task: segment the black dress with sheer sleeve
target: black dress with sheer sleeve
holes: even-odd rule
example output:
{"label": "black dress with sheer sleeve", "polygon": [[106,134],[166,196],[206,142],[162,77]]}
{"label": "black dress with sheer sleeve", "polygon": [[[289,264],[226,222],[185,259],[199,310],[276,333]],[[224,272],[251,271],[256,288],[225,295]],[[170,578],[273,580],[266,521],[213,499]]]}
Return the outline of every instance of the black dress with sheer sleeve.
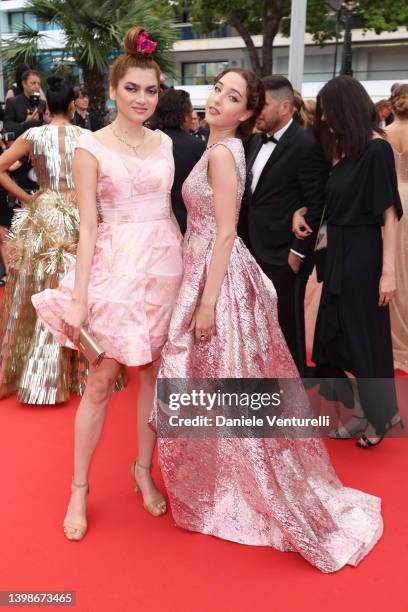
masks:
{"label": "black dress with sheer sleeve", "polygon": [[384,222],[384,212],[394,205],[399,219],[403,213],[398,191],[393,152],[389,144],[381,138],[375,138],[368,143],[363,153],[356,159],[342,159],[333,168],[326,186],[326,210],[328,242],[326,268],[322,294],[317,320],[312,359],[318,366],[343,369],[355,375],[358,379],[359,394],[364,412],[379,434],[385,431],[390,420],[397,413],[389,308],[378,306],[380,280],[382,272],[382,226]]}

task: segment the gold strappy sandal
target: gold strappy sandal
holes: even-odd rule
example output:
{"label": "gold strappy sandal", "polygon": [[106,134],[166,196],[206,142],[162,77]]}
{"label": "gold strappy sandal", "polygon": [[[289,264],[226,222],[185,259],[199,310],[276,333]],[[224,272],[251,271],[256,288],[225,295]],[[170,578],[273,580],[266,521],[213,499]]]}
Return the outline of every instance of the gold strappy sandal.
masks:
{"label": "gold strappy sandal", "polygon": [[[66,518],[63,523],[63,527],[64,533],[66,537],[69,541],[79,541],[83,539],[86,533],[87,529],[87,523],[80,523],[74,522]],[[87,487],[86,495],[90,494],[89,493],[89,487],[88,483],[82,484],[78,484],[72,481],[71,489]],[[68,534],[69,529],[70,530],[78,533],[70,536]]]}
{"label": "gold strappy sandal", "polygon": [[[147,504],[143,503],[145,510],[155,517],[158,517],[166,513],[167,509],[166,499],[162,496]],[[135,480],[136,484],[134,491],[137,492],[141,492],[140,488],[137,481],[135,473],[137,466],[142,469],[151,471],[153,464],[146,466],[141,464],[137,458],[133,463],[131,467],[131,477]]]}

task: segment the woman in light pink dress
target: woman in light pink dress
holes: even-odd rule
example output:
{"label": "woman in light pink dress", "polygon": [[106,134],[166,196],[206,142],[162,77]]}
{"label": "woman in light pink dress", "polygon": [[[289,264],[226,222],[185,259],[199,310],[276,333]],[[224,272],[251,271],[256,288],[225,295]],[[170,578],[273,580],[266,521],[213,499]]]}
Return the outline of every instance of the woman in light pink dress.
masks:
{"label": "woman in light pink dress", "polygon": [[[230,68],[219,76],[206,104],[206,119],[211,129],[208,149],[184,183],[183,194],[188,213],[188,222],[184,245],[184,276],[170,324],[168,341],[163,350],[159,379],[278,378],[291,392],[291,403],[285,409],[293,416],[310,416],[310,409],[295,366],[278,324],[276,292],[270,280],[265,276],[235,232],[246,176],[244,149],[239,137],[249,134],[263,105],[264,95],[262,84],[253,73]],[[383,533],[379,498],[342,486],[333,469],[321,439],[232,437],[188,438],[190,437],[159,437],[159,458],[175,521],[180,527],[244,544],[271,546],[281,551],[296,551],[322,572],[334,572],[347,564],[356,565],[371,549]],[[154,418],[159,430],[166,417],[159,402]]]}
{"label": "woman in light pink dress", "polygon": [[71,540],[81,540],[86,533],[86,506],[90,463],[102,430],[107,405],[121,364],[139,367],[138,425],[139,445],[139,459],[132,465],[132,474],[142,493],[145,509],[156,517],[166,512],[166,503],[150,476],[151,460],[156,437],[147,424],[153,401],[155,380],[155,365],[167,337],[169,321],[180,283],[182,271],[180,233],[171,217],[170,195],[174,171],[171,140],[163,132],[147,130],[142,124],[153,114],[158,101],[160,82],[160,69],[149,53],[155,45],[141,28],[133,27],[125,37],[125,54],[117,59],[110,70],[111,96],[116,102],[118,113],[116,120],[109,126],[79,139],[74,160],[74,176],[80,211],[80,235],[76,266],[72,268],[56,290],[47,290],[32,297],[39,317],[61,343],[74,348],[78,344],[79,330],[84,324],[106,352],[106,357],[98,368],[91,368],[85,393],[78,408],[75,426],[75,456],[71,498],[64,523],[65,536]]}

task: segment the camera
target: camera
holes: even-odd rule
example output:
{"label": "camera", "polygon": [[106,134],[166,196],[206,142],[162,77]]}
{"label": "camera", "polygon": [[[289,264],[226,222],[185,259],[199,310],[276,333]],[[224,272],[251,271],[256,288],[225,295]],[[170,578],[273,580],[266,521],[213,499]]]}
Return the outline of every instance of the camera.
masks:
{"label": "camera", "polygon": [[15,133],[13,132],[0,132],[0,141],[2,141],[6,143],[15,140]]}
{"label": "camera", "polygon": [[41,121],[43,118],[44,105],[39,92],[34,92],[29,95],[28,114],[32,114],[36,111],[38,112],[39,118]]}
{"label": "camera", "polygon": [[39,92],[34,92],[29,95],[30,106],[30,110],[32,110],[32,112],[38,108],[39,106],[41,97]]}

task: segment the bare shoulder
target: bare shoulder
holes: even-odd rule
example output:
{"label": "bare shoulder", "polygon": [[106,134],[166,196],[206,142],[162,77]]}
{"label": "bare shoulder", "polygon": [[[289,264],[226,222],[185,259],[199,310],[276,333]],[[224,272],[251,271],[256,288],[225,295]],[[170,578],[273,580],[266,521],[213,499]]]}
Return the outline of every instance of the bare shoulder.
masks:
{"label": "bare shoulder", "polygon": [[385,137],[386,139],[390,141],[394,139],[398,140],[401,134],[401,130],[399,126],[397,126],[393,123],[388,126],[384,129]]}
{"label": "bare shoulder", "polygon": [[144,127],[145,133],[145,138],[147,142],[151,142],[153,146],[155,144],[159,145],[161,141],[162,142],[167,142],[165,141],[171,140],[165,133],[158,129],[154,130],[150,129],[151,128]]}
{"label": "bare shoulder", "polygon": [[111,140],[111,133],[112,131],[110,126],[109,125],[102,128],[91,133],[91,136],[96,140],[102,144],[105,145]]}
{"label": "bare shoulder", "polygon": [[224,144],[220,143],[213,147],[209,152],[209,160],[213,165],[217,165],[221,163],[224,164],[228,164],[232,166],[235,166],[234,156],[230,149]]}

